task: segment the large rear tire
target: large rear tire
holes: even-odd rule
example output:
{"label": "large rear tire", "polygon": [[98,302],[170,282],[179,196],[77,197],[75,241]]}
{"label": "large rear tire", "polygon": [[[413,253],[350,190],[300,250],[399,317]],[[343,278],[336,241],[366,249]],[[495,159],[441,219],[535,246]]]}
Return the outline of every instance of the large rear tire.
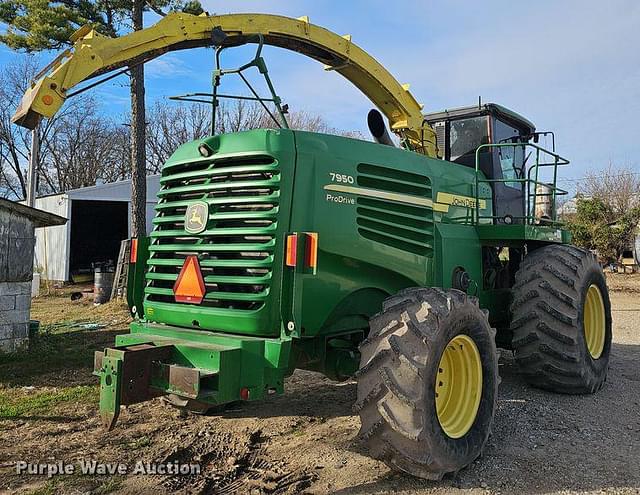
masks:
{"label": "large rear tire", "polygon": [[605,277],[594,255],[589,252],[570,245],[550,245],[535,250],[526,256],[516,276],[516,282],[513,289],[514,297],[511,305],[513,338],[512,345],[516,360],[523,376],[533,386],[551,391],[569,394],[583,394],[596,392],[603,386],[607,375],[612,334],[611,329],[611,308]]}
{"label": "large rear tire", "polygon": [[486,313],[479,308],[477,300],[459,291],[430,288],[416,288],[402,291],[384,302],[382,311],[370,320],[370,335],[360,346],[361,358],[360,369],[356,375],[358,383],[355,410],[360,413],[361,423],[360,437],[368,447],[372,456],[383,461],[392,468],[426,479],[440,479],[444,474],[460,470],[479,456],[490,434],[497,396],[498,377],[498,358],[494,339],[495,331],[489,325]]}

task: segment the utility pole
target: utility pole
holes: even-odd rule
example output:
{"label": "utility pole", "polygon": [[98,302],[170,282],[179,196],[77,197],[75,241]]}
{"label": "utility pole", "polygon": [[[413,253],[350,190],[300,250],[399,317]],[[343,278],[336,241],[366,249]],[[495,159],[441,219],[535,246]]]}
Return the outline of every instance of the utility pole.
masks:
{"label": "utility pole", "polygon": [[37,170],[39,158],[40,145],[39,134],[39,123],[32,131],[31,149],[30,151],[28,171],[27,182],[27,196],[26,198],[27,206],[34,207],[36,194]]}

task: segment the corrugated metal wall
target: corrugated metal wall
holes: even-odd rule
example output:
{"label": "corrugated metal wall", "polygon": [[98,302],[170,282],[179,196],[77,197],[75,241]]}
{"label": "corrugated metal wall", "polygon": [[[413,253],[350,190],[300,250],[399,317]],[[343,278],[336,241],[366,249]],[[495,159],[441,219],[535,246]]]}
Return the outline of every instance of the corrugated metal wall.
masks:
{"label": "corrugated metal wall", "polygon": [[41,273],[43,279],[59,281],[66,281],[68,277],[69,247],[70,236],[71,214],[70,202],[66,194],[62,194],[35,199],[35,207],[48,212],[53,213],[68,219],[67,223],[61,226],[45,227],[36,229],[36,242],[34,258],[35,270]]}
{"label": "corrugated metal wall", "polygon": [[[34,260],[35,269],[43,274],[41,278],[56,281],[66,281],[70,279],[69,273],[70,237],[72,219],[71,214],[71,201],[76,200],[101,201],[126,201],[130,211],[131,187],[130,181],[119,182],[72,190],[64,194],[45,197],[36,199],[35,207],[61,216],[68,219],[67,225],[36,229],[36,246]],[[152,221],[155,215],[156,196],[160,186],[159,182],[160,176],[148,176],[147,181],[147,199],[146,212],[148,233],[153,229]],[[129,232],[131,232],[131,221],[129,216]]]}

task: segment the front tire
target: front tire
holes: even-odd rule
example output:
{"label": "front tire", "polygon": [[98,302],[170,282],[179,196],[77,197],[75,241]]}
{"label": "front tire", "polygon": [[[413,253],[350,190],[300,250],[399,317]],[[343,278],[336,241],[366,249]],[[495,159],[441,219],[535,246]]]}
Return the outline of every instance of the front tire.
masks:
{"label": "front tire", "polygon": [[570,245],[549,245],[536,250],[526,256],[516,276],[516,282],[513,289],[514,297],[511,307],[514,355],[523,376],[533,386],[551,391],[569,394],[584,394],[597,392],[603,385],[607,375],[612,335],[610,302],[605,277],[594,255],[589,252]]}
{"label": "front tire", "polygon": [[370,335],[360,346],[361,357],[355,410],[359,412],[361,420],[360,437],[368,447],[371,455],[395,469],[426,479],[440,479],[443,475],[460,470],[479,456],[490,434],[497,397],[498,375],[498,358],[494,339],[495,331],[489,325],[486,313],[479,308],[477,300],[459,291],[430,288],[416,288],[402,291],[386,300],[382,311],[370,320]]}

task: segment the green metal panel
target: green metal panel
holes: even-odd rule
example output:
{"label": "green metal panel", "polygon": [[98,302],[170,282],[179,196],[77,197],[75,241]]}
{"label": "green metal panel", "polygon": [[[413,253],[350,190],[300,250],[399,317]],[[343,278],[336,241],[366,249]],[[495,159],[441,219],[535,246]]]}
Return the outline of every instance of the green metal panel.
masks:
{"label": "green metal panel", "polygon": [[[350,325],[336,323],[342,316],[359,325],[378,310],[381,298],[407,286],[434,285],[435,224],[469,225],[473,224],[475,170],[388,146],[335,136],[304,132],[261,130],[207,138],[206,143],[215,153],[210,157],[199,156],[198,142],[187,143],[178,149],[163,168],[159,198],[149,252],[145,307],[146,320],[177,326],[251,335],[276,336],[284,325],[295,337],[310,337],[326,332],[344,332]],[[172,289],[187,254],[198,255],[208,292],[202,305],[175,303]],[[284,267],[284,243],[286,234],[310,232],[318,233],[318,271],[304,268],[304,244],[300,242],[297,267]],[[208,206],[208,223],[200,234],[188,234],[184,229],[186,207],[195,202],[205,202]],[[357,314],[350,312],[352,295],[364,289],[375,295],[369,308],[360,303]],[[490,215],[490,200],[480,209]],[[344,315],[334,314],[340,306],[345,307]]]}
{"label": "green metal panel", "polygon": [[436,229],[437,237],[436,241],[438,262],[434,266],[433,286],[448,288],[452,287],[453,275],[455,268],[462,268],[470,275],[471,285],[468,291],[470,295],[478,295],[482,288],[482,268],[481,245],[474,226],[438,224]]}
{"label": "green metal panel", "polygon": [[528,241],[534,241],[548,243],[570,243],[571,239],[570,232],[556,226],[534,225],[478,225],[476,228],[479,236],[485,245],[510,245],[508,244],[522,245]]}
{"label": "green metal panel", "polygon": [[[319,248],[317,274],[298,270],[296,277],[296,325],[305,331],[300,335],[311,336],[330,331],[345,330],[328,324],[336,324],[335,309],[357,292],[366,289],[372,290],[371,304],[366,308],[357,308],[367,316],[380,310],[380,295],[391,294],[406,286],[432,285],[437,243],[434,237],[434,226],[441,222],[472,225],[474,208],[449,204],[437,204],[437,192],[441,191],[474,200],[475,170],[384,145],[340,137],[296,131],[297,160],[296,177],[290,230],[300,232],[317,231]],[[355,316],[350,304],[343,304],[346,318]],[[482,210],[489,212],[490,203]],[[468,232],[476,236],[472,226]]]}
{"label": "green metal panel", "polygon": [[[214,151],[211,157],[202,157],[197,149],[201,141],[188,143],[180,147],[163,167],[149,252],[145,307],[145,317],[150,321],[185,327],[245,334],[276,336],[280,333],[279,296],[282,289],[283,239],[287,230],[295,163],[294,133],[286,130],[262,130],[206,138],[205,143]],[[205,299],[201,305],[175,303],[173,288],[185,258],[189,254],[198,256],[206,287]],[[203,201],[208,209],[208,217],[201,232],[194,234],[185,231],[185,216],[188,205]]]}

